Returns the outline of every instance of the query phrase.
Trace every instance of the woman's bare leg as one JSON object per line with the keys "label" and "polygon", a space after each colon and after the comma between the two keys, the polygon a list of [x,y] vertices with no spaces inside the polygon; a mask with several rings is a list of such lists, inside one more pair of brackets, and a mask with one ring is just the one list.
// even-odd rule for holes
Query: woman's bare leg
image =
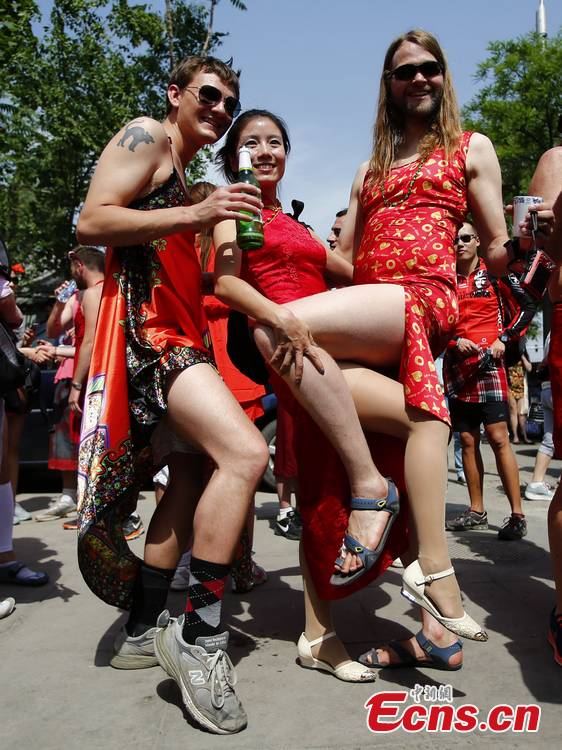
{"label": "woman's bare leg", "polygon": [[[305,613],[305,635],[309,642],[335,630],[332,618],[332,607],[330,601],[321,600],[318,596],[306,561],[302,541],[299,550],[300,565],[303,578]],[[350,659],[349,655],[344,645],[337,637],[333,637],[312,647],[312,653],[315,658],[325,661],[334,667]]]}
{"label": "woman's bare leg", "polygon": [[[356,379],[353,396],[371,416],[371,428],[377,431],[388,430],[388,421],[403,419],[412,429],[406,447],[406,482],[411,499],[414,524],[419,524],[420,541],[420,564],[425,574],[442,571],[450,566],[444,530],[446,459],[448,427],[436,419],[405,405],[403,387],[378,373]],[[300,319],[307,323],[315,340],[339,360],[350,360],[374,367],[386,366],[399,363],[404,334],[404,289],[394,285],[363,285],[312,296],[287,305]],[[296,386],[293,370],[282,374],[295,396],[313,417],[336,448],[348,473],[353,493],[358,492],[353,479],[359,459],[363,470],[380,473],[375,468],[354,406],[350,407],[345,379],[341,373],[335,372],[334,361],[325,351],[319,350],[326,370],[323,376],[306,360],[301,385]],[[370,511],[352,511],[348,528],[352,535],[368,547],[376,548],[389,514]],[[437,580],[429,587],[443,614],[454,618],[462,615],[459,590],[454,576]],[[265,357],[271,358],[275,347],[275,335],[263,329],[257,331],[256,340]],[[342,571],[354,570],[361,564],[354,555],[347,554]],[[377,497],[372,489],[361,486],[362,496]]]}
{"label": "woman's bare leg", "polygon": [[[315,295],[286,305],[300,318],[308,324],[316,341],[327,348],[339,359],[349,359],[377,366],[389,365],[399,361],[404,333],[404,292],[401,287],[392,285],[369,285]],[[298,400],[317,423],[338,453],[347,472],[353,496],[372,498],[386,497],[387,483],[374,464],[358,418],[349,390],[337,364],[327,351],[316,348],[324,367],[324,374],[320,374],[306,358],[302,380],[297,386],[294,375],[294,365],[289,371],[280,373]],[[370,511],[352,512],[351,533],[356,530],[355,537],[368,547],[376,547],[388,521],[388,514]],[[266,360],[271,360],[277,344],[274,332],[267,327],[257,326],[255,335],[257,344]],[[348,555],[343,570],[347,572],[354,556]]]}

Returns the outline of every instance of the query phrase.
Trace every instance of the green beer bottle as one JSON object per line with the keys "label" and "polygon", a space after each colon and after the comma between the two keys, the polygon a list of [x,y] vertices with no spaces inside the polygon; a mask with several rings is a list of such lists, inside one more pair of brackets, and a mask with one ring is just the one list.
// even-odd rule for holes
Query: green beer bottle
{"label": "green beer bottle", "polygon": [[[237,220],[237,243],[240,249],[245,250],[257,249],[262,247],[264,239],[261,212],[257,215],[245,211],[241,211],[251,217],[247,220]],[[238,182],[249,184],[259,187],[259,184],[254,174],[251,162],[250,151],[247,147],[242,147],[239,151],[239,161]]]}

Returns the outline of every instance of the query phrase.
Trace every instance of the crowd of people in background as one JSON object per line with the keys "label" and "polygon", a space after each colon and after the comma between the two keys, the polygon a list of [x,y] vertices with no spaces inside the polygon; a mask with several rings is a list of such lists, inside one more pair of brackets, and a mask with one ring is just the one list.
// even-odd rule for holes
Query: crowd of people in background
{"label": "crowd of people in background", "polygon": [[[510,240],[504,215],[499,164],[492,143],[482,134],[463,131],[448,65],[439,43],[430,33],[416,29],[394,40],[385,55],[371,158],[357,170],[348,207],[337,211],[326,244],[300,218],[301,206],[286,214],[278,197],[291,146],[288,126],[278,114],[258,108],[240,113],[238,76],[230,66],[210,57],[189,57],[175,68],[167,88],[168,115],[162,123],[141,116],[115,134],[100,156],[76,231],[81,244],[68,253],[70,278],[56,288],[44,338],[24,322],[14,296],[22,267],[0,264],[0,319],[32,366],[57,366],[48,468],[60,473],[61,492],[34,520],[57,521],[78,532],[78,562],[87,585],[105,602],[129,611],[128,621],[116,636],[111,665],[121,670],[160,666],[179,684],[187,711],[200,726],[223,735],[243,730],[249,719],[234,689],[236,674],[227,653],[229,634],[221,623],[221,603],[229,575],[233,592],[244,595],[267,580],[267,573],[253,558],[254,497],[270,455],[257,427],[266,388],[277,395],[275,475],[279,504],[274,533],[299,543],[306,625],[296,645],[299,663],[349,682],[374,681],[379,668],[402,666],[458,670],[463,666],[462,637],[485,643],[489,634],[463,608],[445,531],[487,530],[481,440],[489,443],[511,511],[497,537],[515,543],[528,534],[513,443],[530,442],[525,428],[531,366],[523,341],[548,284],[530,280],[529,253],[541,247],[557,262],[562,261],[562,146],[544,155],[528,191],[545,199],[517,228],[518,240]],[[562,490],[553,491],[545,479],[551,458],[562,457],[562,297],[559,271],[551,273],[549,292],[555,308],[552,333],[539,369],[545,428],[525,498],[551,500],[548,521],[557,599],[549,621],[549,637],[557,663],[562,664]],[[418,607],[422,628],[413,636],[372,648],[353,662],[334,628],[331,602],[367,586],[399,558],[403,567],[402,594]],[[13,525],[32,519],[16,499],[19,443],[31,397],[20,387],[20,395],[2,394],[2,464],[0,470],[0,584],[42,586],[49,577],[18,560],[12,545]],[[198,151],[226,135],[216,158],[228,185],[185,184],[185,169]],[[455,473],[468,490],[469,507],[458,516],[445,519],[448,442],[456,434]],[[148,528],[142,561],[125,544],[146,532],[135,506],[141,486],[152,479],[157,503]],[[263,247],[244,252],[237,244],[236,225],[259,215],[264,232]],[[257,185],[238,182],[238,153],[248,148]],[[165,607],[169,589],[186,591],[185,612],[173,618]],[[11,596],[0,602],[0,617],[9,615],[16,602]]]}

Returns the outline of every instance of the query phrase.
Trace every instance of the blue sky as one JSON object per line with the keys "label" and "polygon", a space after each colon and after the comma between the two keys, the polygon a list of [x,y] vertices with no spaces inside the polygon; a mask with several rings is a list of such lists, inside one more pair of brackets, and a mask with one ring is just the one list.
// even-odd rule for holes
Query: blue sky
{"label": "blue sky", "polygon": [[[236,66],[242,68],[241,95],[243,108],[259,107],[273,110],[288,122],[293,146],[280,196],[287,211],[292,197],[305,201],[304,219],[313,225],[320,236],[326,237],[335,211],[347,204],[351,182],[359,164],[369,157],[371,136],[380,72],[385,50],[394,37],[414,27],[426,28],[437,36],[446,52],[461,105],[469,101],[476,89],[473,77],[478,63],[487,57],[486,48],[490,41],[519,37],[534,29],[538,0],[425,0],[346,0],[245,0],[248,10],[244,12],[235,9],[229,0],[221,0],[216,10],[215,30],[230,32],[216,54],[224,59],[233,56]],[[549,34],[554,34],[562,25],[562,1],[545,0]],[[156,9],[163,8],[164,0],[152,0],[149,4]],[[209,177],[215,181],[221,179],[210,171]],[[39,2],[45,8],[48,0]]]}

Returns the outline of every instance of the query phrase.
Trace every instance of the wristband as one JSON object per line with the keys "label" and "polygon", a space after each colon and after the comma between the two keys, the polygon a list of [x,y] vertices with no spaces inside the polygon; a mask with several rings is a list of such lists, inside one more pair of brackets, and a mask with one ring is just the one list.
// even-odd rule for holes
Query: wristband
{"label": "wristband", "polygon": [[508,334],[506,333],[502,333],[499,337],[499,341],[505,345],[506,345],[509,343],[510,339]]}
{"label": "wristband", "polygon": [[82,384],[80,383],[75,382],[71,382],[71,387],[76,390],[80,391],[82,388]]}

